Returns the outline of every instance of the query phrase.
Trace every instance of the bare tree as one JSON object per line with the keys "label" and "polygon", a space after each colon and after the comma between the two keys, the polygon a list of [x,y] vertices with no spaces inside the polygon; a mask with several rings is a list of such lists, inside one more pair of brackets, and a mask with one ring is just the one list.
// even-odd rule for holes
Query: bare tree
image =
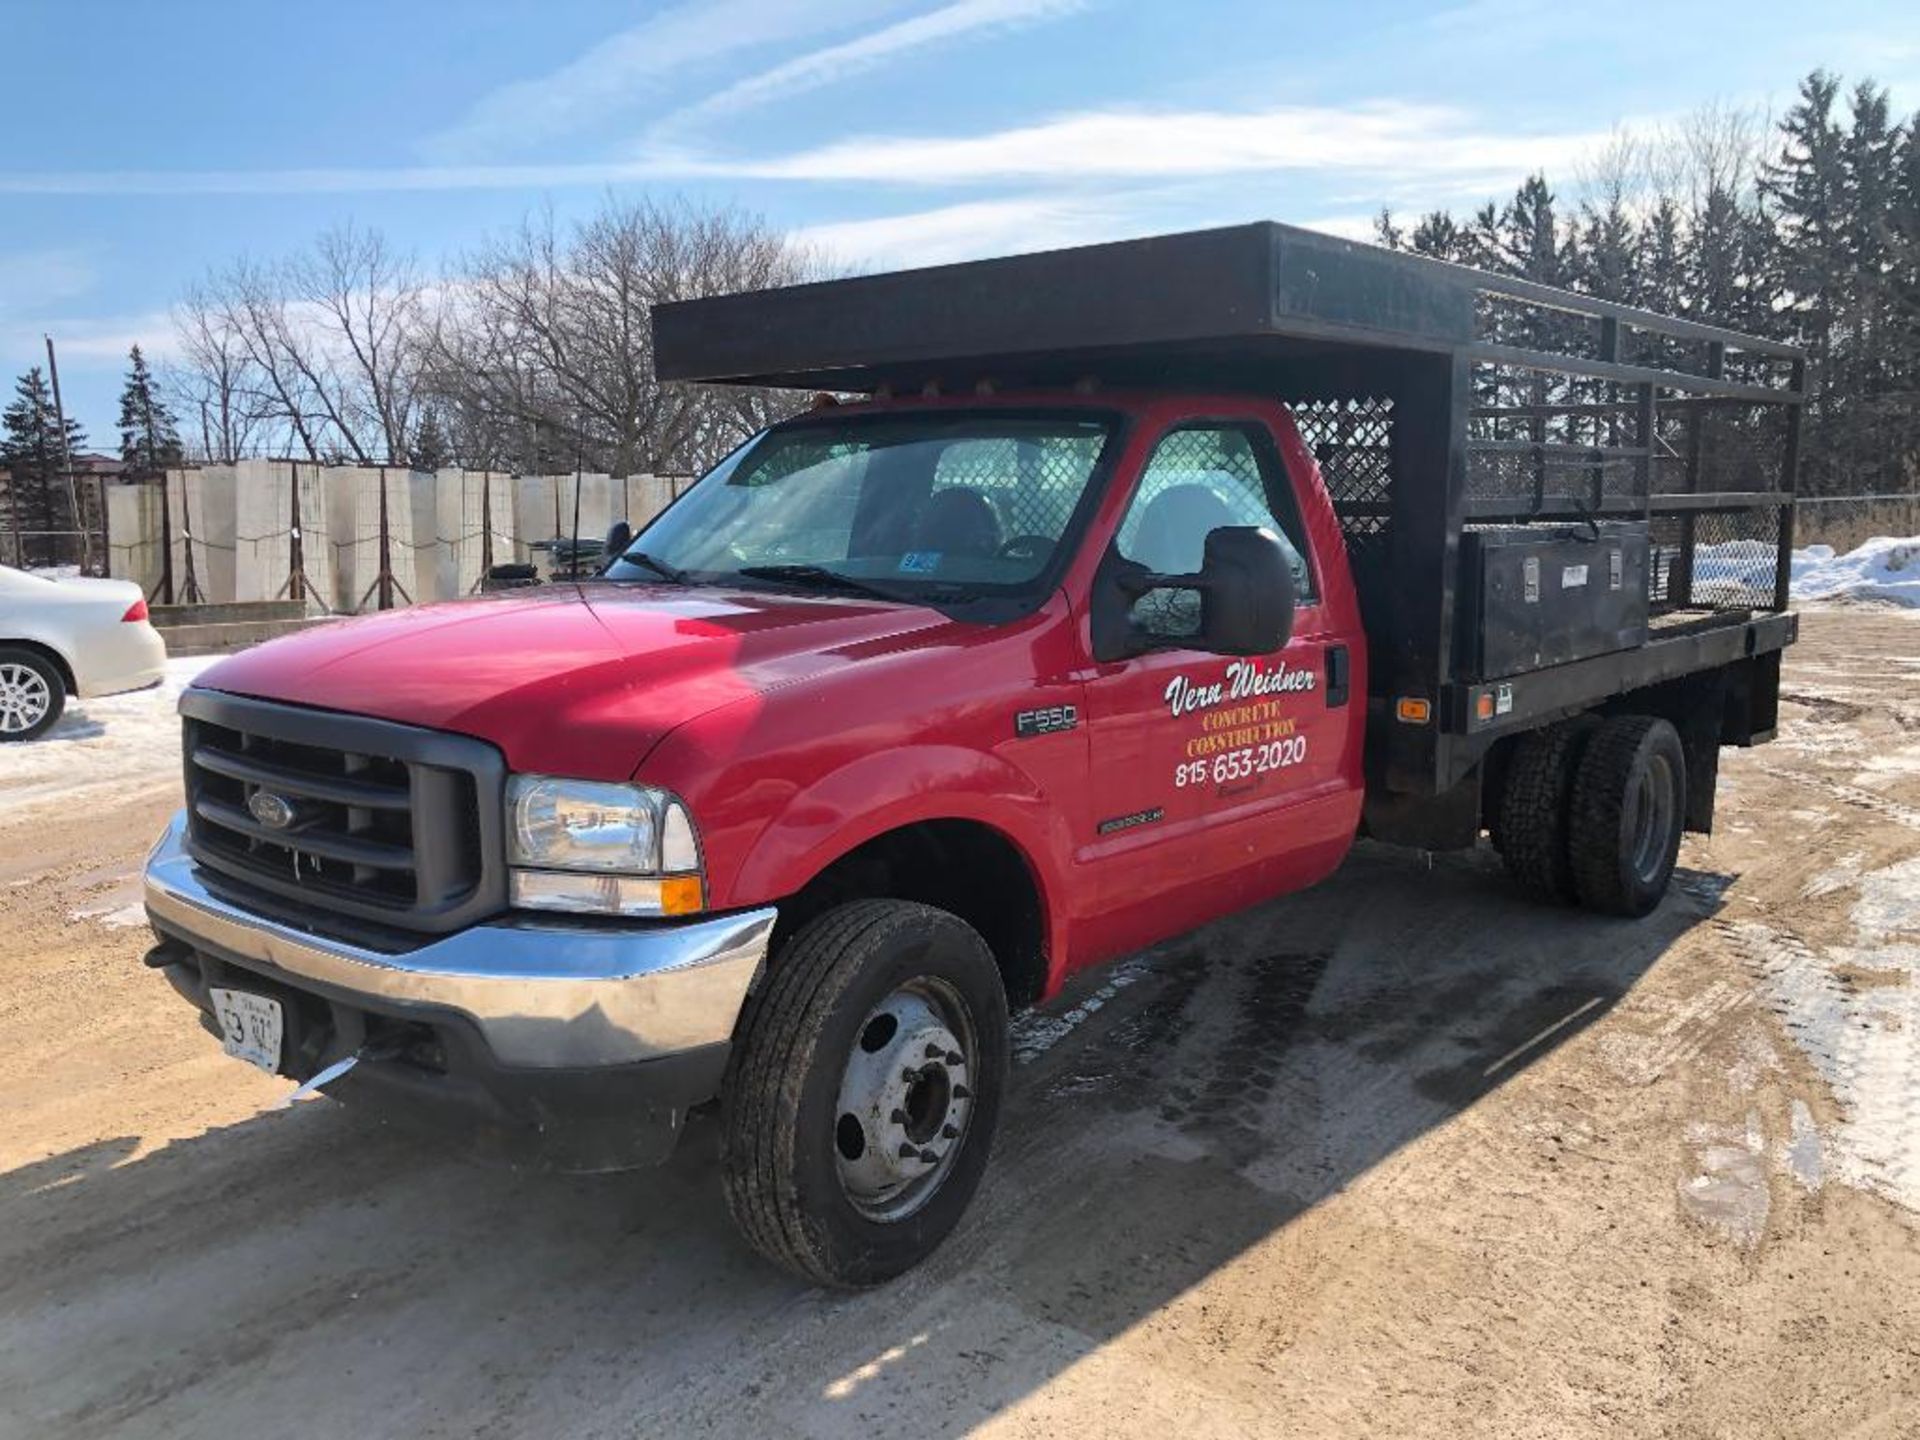
{"label": "bare tree", "polygon": [[370,454],[394,458],[407,453],[416,408],[423,321],[423,284],[412,259],[393,252],[379,232],[349,226],[323,233],[310,254],[296,258],[284,272],[296,304],[308,310],[307,334],[289,333],[281,342],[323,400],[326,414],[341,439],[364,464]]}
{"label": "bare tree", "polygon": [[571,468],[576,462],[619,474],[699,468],[795,405],[792,395],[660,384],[654,374],[649,310],[656,303],[791,283],[818,272],[816,259],[758,222],[733,211],[608,202],[594,218],[563,232],[550,213],[527,221],[514,233],[465,258],[450,281],[435,325],[428,384],[453,427],[457,446],[487,462],[527,469]]}
{"label": "bare tree", "polygon": [[344,457],[365,465],[404,456],[417,404],[427,292],[412,261],[393,252],[378,233],[347,227],[323,234],[310,251],[276,264],[241,258],[191,291],[175,313],[187,371],[182,397],[193,407],[205,400],[209,414],[202,441],[209,453],[233,456],[251,439],[314,460]]}
{"label": "bare tree", "polygon": [[180,358],[162,369],[162,385],[182,414],[196,458],[213,463],[232,463],[254,445],[265,419],[259,396],[259,381],[238,333],[230,323],[224,306],[203,285],[190,287],[173,311],[173,323],[180,347]]}

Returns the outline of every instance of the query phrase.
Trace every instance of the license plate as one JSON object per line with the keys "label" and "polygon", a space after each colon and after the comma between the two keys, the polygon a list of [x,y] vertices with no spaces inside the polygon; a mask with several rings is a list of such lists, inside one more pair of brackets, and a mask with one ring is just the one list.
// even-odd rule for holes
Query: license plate
{"label": "license plate", "polygon": [[253,1064],[269,1072],[278,1072],[283,1030],[283,1010],[280,1001],[248,992],[213,987],[209,992],[221,1031],[225,1053]]}

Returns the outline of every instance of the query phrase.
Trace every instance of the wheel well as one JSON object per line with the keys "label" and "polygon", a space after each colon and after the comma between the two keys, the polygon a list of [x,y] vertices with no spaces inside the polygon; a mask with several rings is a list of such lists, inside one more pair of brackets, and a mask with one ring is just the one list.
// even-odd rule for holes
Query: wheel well
{"label": "wheel well", "polygon": [[67,694],[71,697],[77,693],[77,686],[73,672],[65,657],[51,647],[36,641],[17,639],[0,639],[0,649],[11,649],[24,650],[38,655],[52,663],[60,676]]}
{"label": "wheel well", "polygon": [[828,866],[790,900],[782,903],[773,939],[775,950],[794,932],[825,910],[854,899],[885,898],[917,901],[949,911],[971,925],[984,938],[1001,971],[1010,1006],[1017,1008],[1039,999],[1046,980],[1046,929],[1039,889],[1021,852],[1003,833],[976,821],[938,820],[915,823],[874,837]]}

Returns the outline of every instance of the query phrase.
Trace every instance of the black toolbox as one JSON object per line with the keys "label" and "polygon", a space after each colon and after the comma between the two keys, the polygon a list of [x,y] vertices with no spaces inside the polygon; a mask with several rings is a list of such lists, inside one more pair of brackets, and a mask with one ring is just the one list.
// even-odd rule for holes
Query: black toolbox
{"label": "black toolbox", "polygon": [[1499,679],[1643,645],[1647,640],[1649,529],[1645,521],[1567,525],[1490,527],[1462,534],[1463,655],[1474,679]]}

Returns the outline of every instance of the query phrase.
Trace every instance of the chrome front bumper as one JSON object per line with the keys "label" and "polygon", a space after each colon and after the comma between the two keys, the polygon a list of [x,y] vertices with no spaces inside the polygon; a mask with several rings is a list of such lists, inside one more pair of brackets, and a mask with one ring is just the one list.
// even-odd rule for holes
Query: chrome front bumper
{"label": "chrome front bumper", "polygon": [[435,1007],[468,1016],[502,1065],[532,1068],[611,1066],[653,1060],[729,1041],[742,1005],[764,961],[777,912],[769,907],[690,923],[638,922],[615,926],[513,917],[424,941],[418,949],[394,954],[368,949],[257,915],[208,892],[184,845],[185,813],[176,815],[146,864],[144,901],[155,928],[298,987],[301,981],[392,1005]]}

